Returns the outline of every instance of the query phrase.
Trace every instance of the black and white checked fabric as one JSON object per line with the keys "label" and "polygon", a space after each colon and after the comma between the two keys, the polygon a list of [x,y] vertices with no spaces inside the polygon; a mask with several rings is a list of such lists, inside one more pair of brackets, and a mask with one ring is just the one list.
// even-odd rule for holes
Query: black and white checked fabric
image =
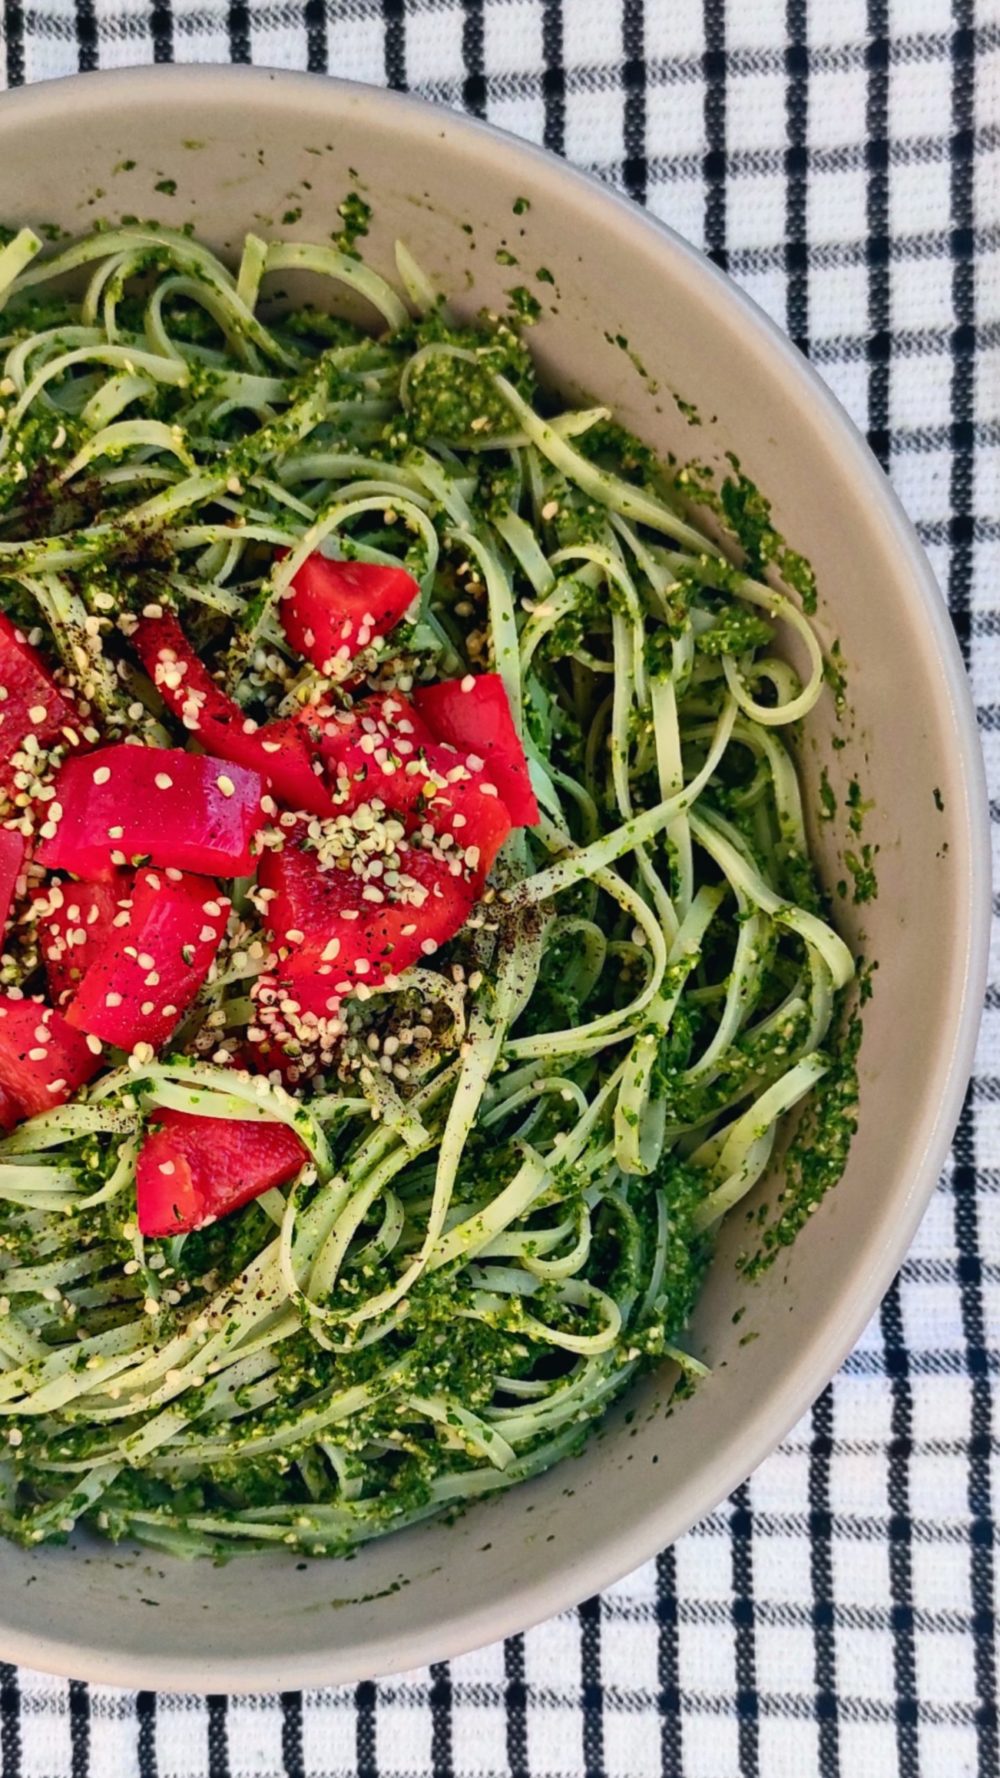
{"label": "black and white checked fabric", "polygon": [[[454,1663],[353,1689],[238,1700],[156,1697],[57,1681],[0,1664],[0,1773],[11,1778],[617,1778],[998,1778],[995,1489],[1000,1257],[1000,954],[972,1084],[950,1162],[904,1269],[860,1344],[814,1409],[744,1488],[667,1553],[577,1612]],[[623,189],[707,249],[806,349],[866,433],[915,521],[945,592],[973,676],[1000,837],[1000,0],[451,0],[319,0],[218,4],[213,0],[39,0],[3,6],[6,84],[144,61],[255,61],[408,88],[542,142]]]}

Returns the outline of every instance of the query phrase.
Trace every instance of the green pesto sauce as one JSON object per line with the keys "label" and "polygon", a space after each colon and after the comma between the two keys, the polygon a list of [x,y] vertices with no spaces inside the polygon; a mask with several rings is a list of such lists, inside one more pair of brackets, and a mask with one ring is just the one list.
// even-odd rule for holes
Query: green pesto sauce
{"label": "green pesto sauce", "polygon": [[421,444],[436,438],[452,444],[471,435],[483,437],[510,430],[509,410],[492,383],[490,372],[504,374],[527,400],[535,399],[534,368],[527,348],[514,327],[505,318],[483,315],[475,327],[456,327],[449,323],[438,308],[413,329],[415,346],[441,341],[476,355],[476,363],[449,354],[428,358],[416,366],[409,381],[409,429],[413,440]]}
{"label": "green pesto sauce", "polygon": [[368,234],[373,213],[372,208],[360,195],[357,191],[351,191],[338,206],[338,212],[342,218],[343,226],[340,232],[334,236],[337,245],[345,252],[355,253],[357,242]]}
{"label": "green pesto sauce", "polygon": [[526,326],[535,325],[542,313],[541,304],[524,285],[514,287],[507,292],[513,311],[521,325]]}
{"label": "green pesto sauce", "polygon": [[858,1085],[857,1061],[862,1035],[861,1018],[855,1013],[846,1020],[839,1035],[826,1048],[832,1053],[832,1066],[807,1100],[794,1137],[784,1156],[782,1187],[776,1198],[776,1219],[763,1231],[760,1248],[740,1260],[741,1270],[750,1278],[760,1277],[782,1249],[790,1246],[830,1189],[841,1179],[857,1127]]}

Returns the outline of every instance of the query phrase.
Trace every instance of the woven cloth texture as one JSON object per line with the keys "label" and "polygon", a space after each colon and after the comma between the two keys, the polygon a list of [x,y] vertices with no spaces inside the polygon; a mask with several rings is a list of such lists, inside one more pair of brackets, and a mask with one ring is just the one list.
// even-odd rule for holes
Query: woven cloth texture
{"label": "woven cloth texture", "polygon": [[[68,1683],[0,1664],[0,1770],[5,1778],[646,1778],[996,1778],[995,1420],[1000,1314],[1000,978],[996,953],[977,1065],[950,1160],[906,1263],[862,1341],[811,1412],[735,1497],[653,1562],[577,1611],[453,1663],[354,1688],[236,1700],[157,1696]],[[9,86],[75,72],[154,61],[246,62],[319,71],[412,90],[543,143],[628,193],[709,252],[805,349],[867,436],[917,526],[945,594],[971,672],[1000,834],[1000,4],[995,0],[535,0],[282,0],[225,6],[209,0],[40,0],[4,7],[0,76]]]}

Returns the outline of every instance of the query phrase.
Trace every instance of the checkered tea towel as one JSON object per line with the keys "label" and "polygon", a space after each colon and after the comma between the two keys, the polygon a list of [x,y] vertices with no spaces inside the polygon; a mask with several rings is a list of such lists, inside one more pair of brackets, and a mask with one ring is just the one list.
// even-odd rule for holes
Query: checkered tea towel
{"label": "checkered tea towel", "polygon": [[[137,1695],[0,1667],[0,1770],[9,1778],[611,1778],[997,1778],[995,1543],[991,1510],[1000,1311],[1000,986],[995,982],[955,1150],[906,1264],[863,1340],[813,1410],[737,1495],[658,1559],[577,1611],[450,1664],[355,1688],[233,1700]],[[8,85],[111,66],[155,61],[232,61],[317,70],[403,88],[486,117],[595,171],[707,249],[806,350],[867,435],[915,522],[946,594],[970,667],[1000,824],[1000,11],[997,0],[574,0],[262,0],[226,5],[209,0],[37,0],[3,6],[3,67]]]}

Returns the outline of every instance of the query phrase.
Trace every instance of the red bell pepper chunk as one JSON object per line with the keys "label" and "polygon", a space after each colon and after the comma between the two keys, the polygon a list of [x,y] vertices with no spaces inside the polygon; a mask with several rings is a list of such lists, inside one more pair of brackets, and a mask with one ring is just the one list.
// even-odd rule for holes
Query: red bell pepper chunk
{"label": "red bell pepper chunk", "polygon": [[414,697],[417,710],[437,739],[482,760],[485,773],[496,785],[515,826],[532,826],[539,822],[539,808],[531,786],[527,760],[515,728],[505,687],[500,675],[491,673],[443,681],[416,689]]}
{"label": "red bell pepper chunk", "polygon": [[344,757],[351,742],[359,742],[364,734],[372,734],[386,743],[393,741],[395,751],[403,763],[421,746],[433,742],[434,736],[409,700],[398,691],[372,695],[356,703],[348,710],[338,710],[329,705],[305,706],[294,719],[305,731],[312,751],[334,765]]}
{"label": "red bell pepper chunk", "polygon": [[350,811],[376,797],[389,809],[430,823],[439,834],[449,833],[464,848],[475,845],[479,852],[478,872],[484,878],[511,827],[511,819],[489,772],[470,769],[464,755],[435,742],[424,720],[402,694],[394,692],[366,698],[344,713],[325,706],[302,712],[297,720],[307,728],[312,745],[327,761],[337,810]]}
{"label": "red bell pepper chunk", "polygon": [[219,893],[214,882],[198,876],[143,869],[137,874],[127,925],[111,929],[65,1013],[69,1023],[125,1050],[143,1041],[156,1049],[167,1039],[205,981],[226,927],[231,902]]}
{"label": "red bell pepper chunk", "polygon": [[0,1084],[0,1129],[5,1133],[10,1133],[25,1116],[24,1110],[15,1098]]}
{"label": "red bell pepper chunk", "polygon": [[112,881],[118,867],[143,862],[189,870],[202,875],[230,877],[250,874],[255,863],[249,843],[262,821],[263,782],[259,773],[210,755],[120,744],[65,762],[56,779],[56,801],[48,806],[55,832],[44,837],[36,856],[41,863],[96,881]]}
{"label": "red bell pepper chunk", "polygon": [[0,826],[0,936],[6,928],[16,897],[25,862],[26,844],[22,835],[13,829]]}
{"label": "red bell pepper chunk", "polygon": [[421,591],[415,579],[404,568],[356,561],[337,561],[315,552],[301,565],[280,603],[280,618],[290,645],[330,678],[344,679],[355,656],[376,638],[388,633],[397,625]]}
{"label": "red bell pepper chunk", "polygon": [[14,784],[15,756],[21,752],[27,736],[33,736],[40,749],[48,748],[55,742],[72,747],[83,745],[81,713],[75,704],[57,685],[45,666],[41,657],[18,628],[0,612],[0,684],[4,693],[0,705],[0,787],[10,791]]}
{"label": "red bell pepper chunk", "polygon": [[89,967],[107,940],[114,919],[129,910],[132,879],[127,873],[119,873],[116,883],[54,882],[34,891],[32,899],[38,911],[41,953],[51,998],[60,1007],[74,994]]}
{"label": "red bell pepper chunk", "polygon": [[324,816],[331,811],[331,799],[321,776],[314,771],[308,744],[298,724],[289,717],[258,726],[217,684],[187,640],[176,617],[169,613],[157,619],[142,618],[132,639],[144,667],[170,710],[211,754],[254,770],[267,780],[277,800],[289,808]]}
{"label": "red bell pepper chunk", "polygon": [[482,772],[470,768],[463,755],[439,743],[422,744],[409,759],[401,758],[394,738],[381,745],[378,737],[363,736],[344,746],[332,781],[338,808],[351,811],[375,798],[393,812],[410,817],[410,824],[429,824],[437,835],[449,837],[481,884],[512,827],[510,815],[493,782]]}
{"label": "red bell pepper chunk", "polygon": [[316,851],[305,843],[305,830],[287,834],[283,848],[262,858],[259,875],[261,887],[273,892],[268,904],[267,925],[279,949],[279,975],[302,1010],[332,1017],[336,1001],[360,982],[375,987],[390,973],[398,973],[446,942],[463,926],[477,896],[478,880],[454,858],[400,840],[382,855],[383,868],[398,878],[389,885],[383,875],[365,880],[349,869],[321,868]]}
{"label": "red bell pepper chunk", "polygon": [[36,1000],[0,996],[0,1087],[30,1116],[63,1103],[93,1076],[100,1065],[100,1058],[92,1052],[84,1036],[69,1025],[60,1013]]}
{"label": "red bell pepper chunk", "polygon": [[308,1152],[298,1135],[284,1123],[204,1117],[174,1110],[159,1110],[146,1136],[137,1164],[137,1205],[139,1230],[147,1237],[164,1237],[185,1232],[230,1213],[267,1190],[290,1181],[308,1160]]}

